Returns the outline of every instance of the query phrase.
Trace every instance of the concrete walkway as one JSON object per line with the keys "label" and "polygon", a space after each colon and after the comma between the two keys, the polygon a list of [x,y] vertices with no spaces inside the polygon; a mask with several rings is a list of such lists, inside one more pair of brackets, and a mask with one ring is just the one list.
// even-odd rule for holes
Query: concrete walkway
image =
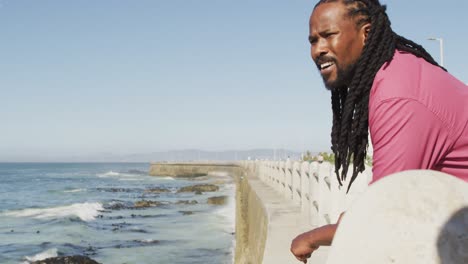
{"label": "concrete walkway", "polygon": [[[263,259],[263,263],[268,264],[278,264],[301,263],[294,257],[290,251],[291,241],[299,234],[315,227],[307,223],[307,217],[301,214],[300,207],[287,200],[273,189],[265,184],[255,176],[249,174],[248,180],[252,189],[254,190],[265,207],[268,219],[268,229]],[[314,264],[322,264],[326,262],[328,254],[329,247],[322,247],[315,251],[312,255],[308,262]]]}

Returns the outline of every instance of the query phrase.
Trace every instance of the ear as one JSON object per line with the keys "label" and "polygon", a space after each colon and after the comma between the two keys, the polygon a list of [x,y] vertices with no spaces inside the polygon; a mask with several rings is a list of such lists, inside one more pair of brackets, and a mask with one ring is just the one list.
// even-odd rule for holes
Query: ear
{"label": "ear", "polygon": [[363,35],[362,41],[363,39],[363,46],[367,40],[368,36],[369,33],[371,29],[371,24],[369,23],[367,23],[362,26],[361,31]]}

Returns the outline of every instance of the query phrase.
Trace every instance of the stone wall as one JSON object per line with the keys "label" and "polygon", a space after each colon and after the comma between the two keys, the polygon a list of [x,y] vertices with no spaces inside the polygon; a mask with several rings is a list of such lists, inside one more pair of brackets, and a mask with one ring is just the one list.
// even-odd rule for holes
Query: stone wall
{"label": "stone wall", "polygon": [[244,170],[241,176],[236,179],[237,183],[236,198],[236,241],[235,264],[253,264],[262,263],[268,227],[268,220],[265,208],[260,198],[252,187],[250,182],[251,178]]}

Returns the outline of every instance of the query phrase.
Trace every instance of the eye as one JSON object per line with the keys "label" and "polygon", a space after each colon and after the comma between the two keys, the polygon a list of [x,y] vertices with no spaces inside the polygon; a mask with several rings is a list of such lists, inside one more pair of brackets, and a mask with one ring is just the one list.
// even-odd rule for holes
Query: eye
{"label": "eye", "polygon": [[317,38],[315,37],[309,37],[309,41],[311,45],[313,45],[317,42]]}
{"label": "eye", "polygon": [[337,34],[336,32],[329,32],[327,33],[326,33],[324,37],[327,38],[331,37]]}

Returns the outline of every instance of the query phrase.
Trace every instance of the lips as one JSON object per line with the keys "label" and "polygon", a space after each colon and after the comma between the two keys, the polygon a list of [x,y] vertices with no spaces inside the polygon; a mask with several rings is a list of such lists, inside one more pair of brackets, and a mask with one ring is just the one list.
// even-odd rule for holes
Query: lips
{"label": "lips", "polygon": [[334,62],[329,61],[331,62],[326,62],[319,65],[319,68],[321,71],[326,69],[334,65]]}
{"label": "lips", "polygon": [[323,75],[327,75],[331,73],[335,67],[336,67],[335,62],[329,61],[330,62],[325,62],[317,65],[321,74]]}
{"label": "lips", "polygon": [[334,59],[329,57],[320,57],[316,62],[316,64],[319,70],[322,75],[327,75],[331,73],[336,66],[336,63]]}

